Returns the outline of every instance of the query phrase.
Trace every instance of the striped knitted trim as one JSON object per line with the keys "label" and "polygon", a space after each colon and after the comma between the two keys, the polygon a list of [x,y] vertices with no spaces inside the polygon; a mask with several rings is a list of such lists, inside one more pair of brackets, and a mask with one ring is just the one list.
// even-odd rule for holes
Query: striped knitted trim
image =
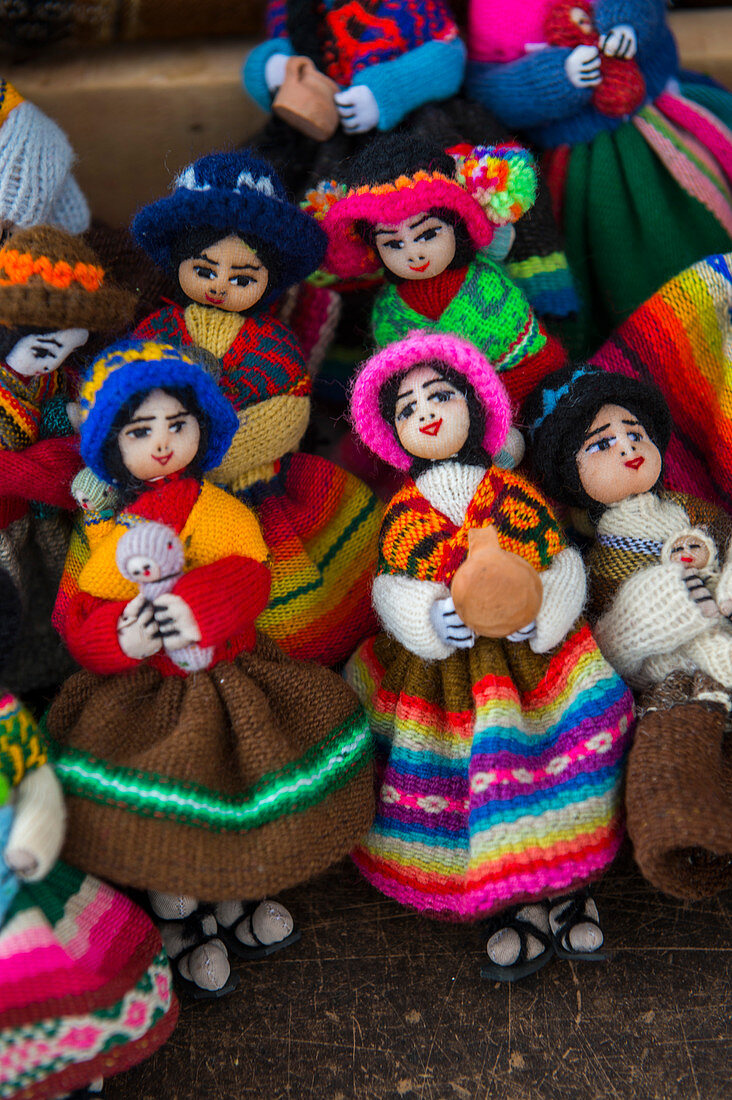
{"label": "striped knitted trim", "polygon": [[623,550],[655,557],[660,557],[663,546],[662,542],[654,540],[616,535],[598,533],[596,537],[599,544],[610,548]]}
{"label": "striped knitted trim", "polygon": [[80,261],[73,265],[63,260],[54,261],[48,256],[34,256],[29,252],[20,252],[16,249],[6,248],[0,251],[0,272],[4,273],[4,277],[0,276],[0,286],[25,285],[35,276],[39,276],[43,282],[57,289],[68,289],[72,283],[78,283],[87,291],[91,293],[98,291],[104,283],[104,269],[99,266],[85,263]]}
{"label": "striped knitted trim", "polygon": [[239,831],[253,829],[291,813],[296,813],[322,802],[333,790],[341,788],[349,775],[358,771],[371,760],[372,741],[365,713],[360,707],[355,714],[295,762],[265,776],[247,792],[239,796],[220,795],[200,786],[149,773],[145,774],[130,768],[111,765],[79,750],[51,746],[56,770],[67,793],[102,804],[117,806],[142,816],[156,816],[187,825],[221,831]]}

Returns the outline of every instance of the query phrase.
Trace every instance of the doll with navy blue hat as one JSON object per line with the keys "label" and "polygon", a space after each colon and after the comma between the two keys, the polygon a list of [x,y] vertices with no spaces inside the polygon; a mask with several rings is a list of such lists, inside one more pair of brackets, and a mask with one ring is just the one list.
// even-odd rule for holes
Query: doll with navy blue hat
{"label": "doll with navy blue hat", "polygon": [[228,951],[250,959],[263,957],[300,937],[287,908],[267,895],[306,880],[346,854],[369,824],[373,810],[368,727],[355,695],[336,674],[311,662],[292,660],[254,626],[270,595],[268,550],[252,509],[202,476],[221,463],[240,424],[230,402],[195,357],[170,343],[130,339],[111,346],[93,363],[81,388],[81,454],[91,471],[119,493],[115,514],[81,566],[70,561],[71,583],[62,580],[58,628],[82,669],[65,683],[47,715],[47,727],[68,801],[66,856],[85,870],[148,892],[179,974],[195,997],[220,996],[234,987]]}
{"label": "doll with navy blue hat", "polygon": [[235,493],[255,511],[262,526],[272,568],[272,597],[258,625],[292,656],[333,664],[344,660],[373,627],[369,590],[382,511],[374,495],[357,479],[323,458],[297,452],[309,422],[311,382],[296,335],[274,312],[282,294],[318,266],[325,250],[325,235],[316,221],[289,201],[280,180],[266,162],[245,152],[205,156],[180,174],[170,195],[139,211],[133,223],[133,235],[156,263],[166,266],[178,280],[185,304],[169,304],[137,326],[136,336],[203,348],[220,362],[217,383],[238,417],[238,428],[228,452],[207,476]]}

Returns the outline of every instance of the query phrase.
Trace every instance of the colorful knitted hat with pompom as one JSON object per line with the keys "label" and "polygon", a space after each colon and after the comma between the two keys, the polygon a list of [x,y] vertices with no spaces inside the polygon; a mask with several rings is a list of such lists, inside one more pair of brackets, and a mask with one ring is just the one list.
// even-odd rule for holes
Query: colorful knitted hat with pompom
{"label": "colorful knitted hat with pompom", "polygon": [[54,227],[46,225],[19,230],[11,235],[0,250],[0,325],[38,327],[38,331],[83,328],[92,331],[122,330],[131,322],[136,302],[135,295],[111,283],[95,252],[80,238]]}
{"label": "colorful knitted hat with pompom", "polygon": [[354,381],[351,397],[351,418],[355,430],[369,449],[388,464],[402,470],[408,470],[414,459],[402,448],[392,424],[386,421],[380,408],[380,395],[385,385],[393,378],[406,373],[414,367],[427,362],[439,369],[440,362],[460,375],[470,384],[485,412],[485,430],[482,445],[489,454],[496,455],[505,444],[511,424],[511,406],[507,391],[491,364],[471,343],[449,334],[432,334],[420,330],[401,341],[391,344],[363,364]]}
{"label": "colorful knitted hat with pompom", "polygon": [[461,219],[477,251],[489,245],[497,227],[517,221],[532,205],[536,196],[536,170],[529,152],[515,144],[487,147],[458,146],[446,151],[426,140],[391,133],[367,146],[346,168],[345,194],[339,198],[335,181],[327,181],[308,195],[310,207],[325,212],[321,223],[329,238],[324,267],[343,278],[374,272],[382,265],[375,250],[359,235],[359,223],[392,225],[429,210],[451,210]]}
{"label": "colorful knitted hat with pompom", "polygon": [[111,480],[105,461],[105,444],[119,410],[130,399],[139,394],[140,403],[152,389],[191,387],[201,408],[209,417],[209,437],[207,449],[201,464],[204,471],[218,466],[224,458],[239,424],[236,414],[213,380],[194,358],[181,349],[169,344],[128,339],[108,347],[92,365],[80,389],[81,423],[80,429],[82,458],[97,476],[106,481]]}
{"label": "colorful knitted hat with pompom", "polygon": [[174,266],[177,242],[192,230],[204,228],[219,232],[222,238],[231,235],[241,236],[256,251],[257,242],[266,245],[268,254],[274,255],[275,261],[267,291],[260,304],[265,304],[291,286],[303,280],[319,266],[325,252],[326,238],[317,222],[290,201],[283,185],[272,167],[265,161],[243,150],[237,152],[206,155],[183,170],[174,182],[172,194],[145,207],[137,213],[132,224],[132,232],[137,242],[158,265],[168,268]]}

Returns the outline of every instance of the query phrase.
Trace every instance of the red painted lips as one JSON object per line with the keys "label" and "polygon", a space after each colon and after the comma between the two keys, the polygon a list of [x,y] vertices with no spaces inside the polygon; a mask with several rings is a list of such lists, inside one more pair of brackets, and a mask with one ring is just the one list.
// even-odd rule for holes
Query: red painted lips
{"label": "red painted lips", "polygon": [[443,422],[442,417],[440,419],[422,427],[419,429],[421,433],[433,436],[437,435]]}

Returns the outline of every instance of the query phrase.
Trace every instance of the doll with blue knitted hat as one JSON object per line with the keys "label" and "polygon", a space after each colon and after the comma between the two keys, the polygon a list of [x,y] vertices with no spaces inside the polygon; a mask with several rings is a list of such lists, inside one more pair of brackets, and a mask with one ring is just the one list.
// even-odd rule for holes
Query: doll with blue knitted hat
{"label": "doll with blue knitted hat", "polygon": [[332,664],[344,660],[372,627],[370,584],[381,511],[375,496],[353,476],[324,459],[297,452],[310,418],[311,381],[295,333],[273,312],[281,295],[318,265],[325,249],[325,235],[315,221],[290,202],[277,176],[266,163],[245,152],[205,156],[178,176],[172,194],[139,211],[132,228],[140,245],[177,277],[185,304],[168,306],[139,324],[136,335],[202,347],[221,362],[217,382],[240,423],[229,450],[207,477],[237,494],[258,516],[270,557],[273,593],[257,624],[291,655]]}
{"label": "doll with blue knitted hat", "polygon": [[470,0],[466,91],[494,112],[504,124],[522,133],[544,151],[543,165],[564,234],[567,254],[583,302],[578,324],[571,334],[576,353],[594,351],[604,337],[671,277],[710,253],[728,251],[732,237],[732,132],[732,98],[726,90],[700,76],[680,71],[676,44],[666,21],[666,0],[525,0],[519,6],[502,0]]}
{"label": "doll with blue knitted hat", "polygon": [[120,493],[115,517],[76,575],[58,623],[71,652],[84,668],[65,683],[47,715],[47,728],[68,801],[67,857],[85,869],[126,885],[148,890],[179,973],[195,996],[218,996],[234,987],[228,952],[258,959],[299,938],[288,910],[265,895],[306,880],[346,853],[368,827],[373,810],[368,728],[355,696],[336,674],[312,662],[294,661],[254,627],[271,594],[268,551],[253,510],[202,476],[220,465],[240,425],[228,398],[186,349],[162,342],[129,340],[110,347],[93,363],[81,389],[81,454],[90,469]]}

